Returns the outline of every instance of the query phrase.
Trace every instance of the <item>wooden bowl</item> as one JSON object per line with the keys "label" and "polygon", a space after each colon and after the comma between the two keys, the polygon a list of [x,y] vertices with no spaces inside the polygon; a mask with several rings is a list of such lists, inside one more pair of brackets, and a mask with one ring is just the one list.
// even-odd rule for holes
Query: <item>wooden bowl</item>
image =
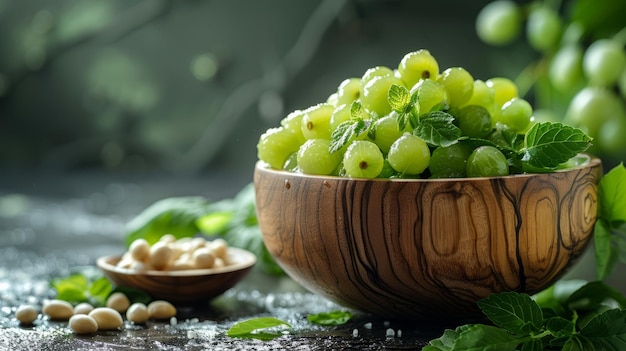
{"label": "wooden bowl", "polygon": [[286,273],[303,286],[342,305],[389,318],[431,321],[449,321],[480,316],[476,302],[492,293],[508,291],[536,293],[552,284],[583,252],[591,236],[597,213],[597,183],[602,173],[601,161],[593,156],[587,164],[570,169],[551,173],[514,175],[502,177],[428,180],[352,179],[328,176],[313,176],[270,169],[258,162],[254,173],[258,221],[267,248]]}
{"label": "wooden bowl", "polygon": [[252,268],[256,262],[256,257],[253,253],[239,248],[229,247],[228,252],[230,265],[218,268],[177,271],[164,271],[150,270],[143,272],[137,272],[115,266],[122,256],[110,256],[100,257],[97,261],[97,266],[101,269],[105,276],[118,286],[137,288],[146,292],[154,299],[164,299],[171,302],[194,302],[207,301],[219,295],[239,282]]}

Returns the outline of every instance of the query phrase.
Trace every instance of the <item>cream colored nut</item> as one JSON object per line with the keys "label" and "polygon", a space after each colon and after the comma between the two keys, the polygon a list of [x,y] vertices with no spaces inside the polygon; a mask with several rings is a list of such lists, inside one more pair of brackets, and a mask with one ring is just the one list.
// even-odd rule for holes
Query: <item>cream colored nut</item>
{"label": "cream colored nut", "polygon": [[145,239],[141,238],[133,241],[129,247],[129,251],[131,256],[134,260],[142,262],[146,262],[150,255],[150,245]]}
{"label": "cream colored nut", "polygon": [[135,261],[134,260],[129,252],[125,252],[117,263],[116,266],[122,268],[129,268],[131,264]]}
{"label": "cream colored nut", "polygon": [[206,247],[207,243],[207,242],[204,238],[200,237],[196,237],[192,239],[191,240],[190,246],[191,251],[194,251],[200,248]]}
{"label": "cream colored nut", "polygon": [[194,269],[195,267],[193,263],[190,259],[181,259],[177,260],[168,267],[168,270],[175,271],[187,270]]}
{"label": "cream colored nut", "polygon": [[150,265],[157,270],[161,270],[166,269],[172,260],[173,252],[172,248],[166,243],[161,241],[156,243],[151,247],[150,254]]}
{"label": "cream colored nut", "polygon": [[196,268],[213,268],[216,258],[213,253],[208,247],[202,247],[195,250],[192,256],[193,263]]}
{"label": "cream colored nut", "polygon": [[96,320],[88,315],[82,314],[78,314],[71,317],[69,321],[69,325],[72,330],[77,334],[91,334],[95,333],[98,329],[98,324]]}
{"label": "cream colored nut", "polygon": [[178,240],[176,238],[173,234],[166,234],[162,236],[161,237],[159,240],[161,242],[170,243],[174,243]]}
{"label": "cream colored nut", "polygon": [[25,324],[31,324],[37,319],[38,313],[37,309],[33,306],[31,305],[22,305],[17,308],[15,315],[15,317],[20,323]]}
{"label": "cream colored nut", "polygon": [[87,315],[88,314],[95,308],[90,304],[86,302],[85,302],[77,304],[74,308],[74,315],[81,314]]}
{"label": "cream colored nut", "polygon": [[168,319],[176,315],[176,309],[170,302],[163,300],[155,300],[147,306],[150,317],[154,319]]}
{"label": "cream colored nut", "polygon": [[130,302],[128,298],[124,293],[120,292],[115,292],[108,297],[106,302],[106,306],[115,310],[123,314],[127,310],[130,305]]}
{"label": "cream colored nut", "polygon": [[107,307],[99,307],[90,312],[88,316],[94,319],[98,326],[98,330],[114,330],[123,327],[123,320],[121,314],[117,311],[111,308]]}
{"label": "cream colored nut", "polygon": [[223,239],[216,239],[212,241],[211,242],[209,246],[209,247],[213,252],[215,256],[225,261],[226,257],[228,246],[227,242]]}
{"label": "cream colored nut", "polygon": [[43,306],[42,312],[46,315],[51,319],[56,320],[67,320],[74,314],[74,310],[72,305],[68,302],[63,300],[55,300],[57,299],[46,302]]}
{"label": "cream colored nut", "polygon": [[136,323],[143,323],[147,321],[150,317],[147,306],[142,303],[134,303],[127,309],[126,316],[127,320]]}
{"label": "cream colored nut", "polygon": [[152,267],[148,264],[143,262],[138,261],[134,261],[128,268],[134,272],[143,272],[148,270]]}
{"label": "cream colored nut", "polygon": [[219,258],[215,258],[214,263],[212,268],[221,268],[225,266],[226,265],[223,259]]}

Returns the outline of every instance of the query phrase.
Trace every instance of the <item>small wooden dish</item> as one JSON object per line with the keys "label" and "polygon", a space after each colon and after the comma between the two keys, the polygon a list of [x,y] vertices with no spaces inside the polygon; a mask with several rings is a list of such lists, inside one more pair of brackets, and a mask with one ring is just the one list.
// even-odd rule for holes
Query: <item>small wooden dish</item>
{"label": "small wooden dish", "polygon": [[150,270],[143,272],[137,272],[115,266],[122,256],[106,256],[98,258],[97,265],[106,277],[118,286],[136,288],[144,291],[156,299],[162,299],[172,302],[194,302],[207,301],[219,295],[239,282],[252,268],[256,262],[256,255],[244,249],[229,247],[228,252],[230,265],[218,268],[185,270],[181,271],[164,271]]}

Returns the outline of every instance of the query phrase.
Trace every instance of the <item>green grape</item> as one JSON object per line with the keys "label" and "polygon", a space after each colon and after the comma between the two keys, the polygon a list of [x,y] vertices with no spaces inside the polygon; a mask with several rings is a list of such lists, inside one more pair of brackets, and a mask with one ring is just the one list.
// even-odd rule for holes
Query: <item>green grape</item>
{"label": "green grape", "polygon": [[507,102],[502,106],[501,113],[498,121],[507,125],[517,132],[522,133],[528,129],[533,110],[531,105],[526,100],[519,98],[513,98]]}
{"label": "green grape", "polygon": [[533,111],[533,115],[531,118],[531,123],[550,122],[560,122],[560,118],[555,112],[555,111],[547,109],[537,109]]}
{"label": "green grape", "polygon": [[290,131],[281,127],[277,127],[275,128],[270,128],[260,136],[257,146],[257,155],[260,160],[268,164],[275,169],[282,169],[290,155],[299,149],[301,143],[297,136]]}
{"label": "green grape", "polygon": [[297,152],[293,152],[287,159],[284,164],[283,169],[291,172],[295,172],[298,170],[297,157]]}
{"label": "green grape", "polygon": [[465,103],[460,106],[460,107],[472,105],[476,105],[481,106],[487,109],[491,114],[495,107],[495,102],[493,90],[488,87],[484,81],[480,80],[475,80],[472,95],[470,99]]}
{"label": "green grape", "polygon": [[521,31],[522,22],[523,18],[521,9],[514,1],[504,0],[498,0],[490,3],[481,9],[476,19],[476,31],[479,38],[484,42],[491,45],[505,45],[510,43],[518,37]]}
{"label": "green grape", "polygon": [[487,109],[481,106],[475,105],[470,105],[461,108],[455,116],[458,126],[461,130],[463,135],[478,138],[486,138],[492,129],[492,124],[491,117]]}
{"label": "green grape", "polygon": [[528,41],[531,47],[538,51],[545,52],[551,50],[557,46],[561,37],[562,31],[562,24],[559,14],[548,6],[538,6],[531,10],[527,20],[527,24],[526,28]]}
{"label": "green grape", "polygon": [[384,159],[383,155],[377,145],[372,142],[364,140],[352,142],[346,151],[343,157],[343,166],[346,173],[346,176],[354,178],[376,178],[383,169]]}
{"label": "green grape", "polygon": [[428,50],[423,49],[408,53],[403,57],[398,67],[398,73],[400,77],[405,83],[408,88],[414,85],[419,81],[425,79],[437,79],[439,72],[439,66],[437,60],[432,56]]}
{"label": "green grape", "polygon": [[393,112],[391,114],[383,117],[375,121],[373,126],[374,130],[374,136],[373,141],[380,149],[383,153],[387,154],[392,144],[410,128],[407,124],[407,130],[403,131],[399,130],[397,119],[397,113]]}
{"label": "green grape", "polygon": [[618,87],[621,94],[622,98],[626,100],[626,69],[625,67],[622,71],[622,72],[618,81]]}
{"label": "green grape", "polygon": [[338,104],[338,95],[335,91],[335,93],[333,93],[327,98],[326,103],[333,106],[337,106]]}
{"label": "green grape", "polygon": [[383,76],[378,76],[373,78],[365,85],[361,97],[362,106],[369,111],[374,112],[379,116],[387,115],[391,110],[388,100],[388,96],[389,88],[393,85],[404,86],[404,82],[393,75],[387,75]]}
{"label": "green grape", "polygon": [[340,162],[342,157],[341,153],[336,153],[330,154],[329,149],[330,145],[330,141],[325,139],[309,139],[301,146],[297,152],[297,163],[299,168],[302,172],[307,174],[326,175],[332,174],[336,169]]}
{"label": "green grape", "polygon": [[390,75],[394,75],[394,71],[390,68],[385,66],[376,66],[366,70],[366,71],[361,78],[360,85],[362,94],[363,89],[367,83],[371,80],[376,77]]}
{"label": "green grape", "polygon": [[282,119],[280,123],[283,128],[288,130],[297,136],[301,144],[307,141],[302,132],[301,126],[304,113],[302,110],[295,110],[290,113],[284,118]]}
{"label": "green grape", "polygon": [[458,67],[452,67],[443,71],[437,79],[437,81],[447,90],[450,106],[454,106],[456,107],[460,106],[466,102],[472,97],[474,85],[474,79],[469,72],[467,72],[464,68]]}
{"label": "green grape", "polygon": [[331,132],[330,127],[330,119],[334,108],[332,105],[325,103],[321,103],[310,107],[303,111],[304,115],[302,119],[301,128],[303,136],[307,139],[330,139]]}
{"label": "green grape", "polygon": [[493,91],[494,95],[494,99],[497,106],[500,107],[505,103],[510,100],[518,96],[518,91],[517,87],[513,81],[507,78],[503,77],[496,77],[489,79],[485,82],[488,87]]}
{"label": "green grape", "polygon": [[573,126],[581,129],[594,139],[598,137],[600,128],[606,121],[612,118],[626,118],[623,103],[617,94],[608,89],[599,87],[586,87],[576,94],[572,99],[565,115],[564,122]]}
{"label": "green grape", "polygon": [[568,92],[578,88],[583,81],[582,61],[583,53],[582,49],[579,45],[576,44],[572,45],[568,45],[560,48],[550,62],[548,73],[548,77],[553,86],[560,91],[564,92]]}
{"label": "green grape", "polygon": [[432,153],[429,166],[429,169],[431,173],[431,178],[461,178],[467,176],[467,161],[471,152],[471,148],[464,144],[459,142],[445,147],[437,147]]}
{"label": "green grape", "polygon": [[429,166],[430,158],[430,151],[425,141],[417,136],[407,133],[396,140],[391,146],[387,157],[390,164],[394,170],[404,175],[419,175]]}
{"label": "green grape", "polygon": [[422,80],[413,86],[410,92],[411,94],[418,93],[418,101],[420,108],[419,110],[421,114],[429,113],[434,108],[442,105],[447,107],[449,98],[446,89],[441,84],[429,79],[427,80]]}
{"label": "green grape", "polygon": [[351,119],[351,104],[343,104],[337,106],[333,111],[331,115],[330,122],[330,128],[331,132],[337,128],[340,124]]}
{"label": "green grape", "polygon": [[592,43],[585,52],[583,58],[583,70],[588,80],[594,85],[609,87],[615,84],[626,65],[626,54],[621,44],[616,41],[608,39],[601,39]]}
{"label": "green grape", "polygon": [[471,152],[467,162],[467,177],[489,177],[504,176],[509,174],[509,168],[507,159],[501,151],[492,146],[480,146]]}
{"label": "green grape", "polygon": [[337,93],[337,105],[346,104],[350,104],[355,100],[359,99],[360,95],[361,79],[359,78],[348,78],[341,82],[338,88]]}
{"label": "green grape", "polygon": [[623,159],[626,155],[626,115],[620,116],[615,116],[604,123],[600,128],[598,132],[598,137],[594,141],[603,154],[614,157]]}

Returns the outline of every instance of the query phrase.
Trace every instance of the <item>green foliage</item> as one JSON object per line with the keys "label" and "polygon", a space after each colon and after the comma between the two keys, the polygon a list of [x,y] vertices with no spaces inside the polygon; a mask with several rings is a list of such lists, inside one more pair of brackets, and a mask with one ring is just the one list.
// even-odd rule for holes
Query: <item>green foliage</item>
{"label": "green foliage", "polygon": [[277,332],[268,332],[267,329],[281,327],[286,327],[291,328],[291,324],[273,317],[262,317],[251,319],[234,324],[225,334],[230,337],[249,338],[264,340],[270,340],[274,338],[282,336],[282,334]]}
{"label": "green foliage", "polygon": [[418,136],[431,146],[448,146],[457,142],[463,133],[461,131],[454,123],[455,118],[448,113],[441,111],[434,111],[421,115],[418,124],[414,130],[414,135]]}
{"label": "green foliage", "polygon": [[535,124],[525,135],[522,161],[527,162],[534,167],[540,168],[555,169],[558,165],[567,161],[571,158],[587,149],[591,144],[591,138],[585,134],[582,130],[557,122],[545,122]]}
{"label": "green foliage", "polygon": [[83,272],[76,272],[64,277],[57,277],[52,279],[50,283],[51,287],[55,289],[57,293],[56,299],[68,301],[73,304],[77,304],[83,302],[87,302],[95,306],[104,306],[108,297],[112,291],[112,286],[108,280],[102,276],[97,276]]}
{"label": "green foliage", "polygon": [[307,316],[307,320],[312,323],[321,325],[330,326],[341,325],[347,323],[353,316],[352,312],[346,311],[342,311],[338,310],[336,311],[324,312],[316,314],[310,314]]}

